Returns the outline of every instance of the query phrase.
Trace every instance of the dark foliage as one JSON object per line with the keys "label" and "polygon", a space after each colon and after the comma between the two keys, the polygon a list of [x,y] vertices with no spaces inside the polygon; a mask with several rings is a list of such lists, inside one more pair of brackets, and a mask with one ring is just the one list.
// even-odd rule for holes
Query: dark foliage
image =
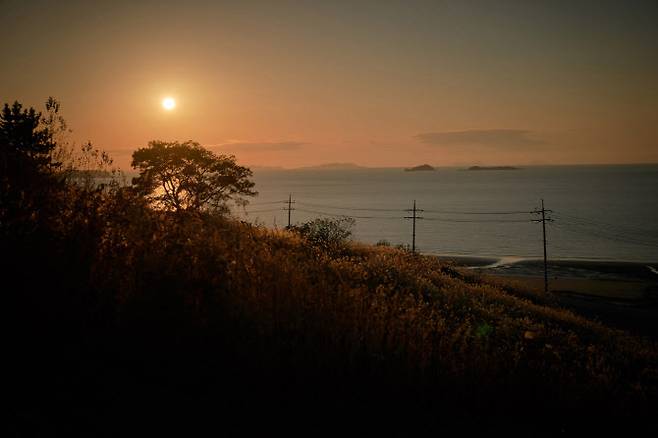
{"label": "dark foliage", "polygon": [[0,117],[0,141],[2,145],[3,167],[4,171],[10,171],[12,167],[16,168],[15,173],[23,172],[30,173],[41,172],[45,173],[58,165],[52,161],[51,153],[56,145],[52,137],[52,132],[43,125],[44,121],[41,113],[37,113],[33,108],[23,109],[19,102],[15,102],[12,106],[5,104]]}
{"label": "dark foliage", "polygon": [[[55,208],[49,200],[60,187],[57,183],[54,172],[62,165],[51,157],[56,145],[53,137],[54,133],[47,124],[41,113],[36,112],[33,108],[25,109],[16,101],[12,106],[5,104],[0,117],[0,223],[2,227],[3,238],[10,240],[28,234],[38,232],[37,227],[41,221],[40,216],[49,214],[46,210]],[[55,104],[50,99],[49,104]]]}
{"label": "dark foliage", "polygon": [[292,227],[292,230],[297,232],[312,245],[320,249],[329,253],[335,253],[345,248],[346,244],[350,241],[352,234],[352,229],[355,223],[355,219],[348,217],[343,217],[339,218],[317,218],[299,225]]}

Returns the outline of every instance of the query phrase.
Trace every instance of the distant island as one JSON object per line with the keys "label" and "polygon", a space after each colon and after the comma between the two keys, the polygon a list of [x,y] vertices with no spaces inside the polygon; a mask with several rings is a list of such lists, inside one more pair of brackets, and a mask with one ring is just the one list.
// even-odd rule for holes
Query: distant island
{"label": "distant island", "polygon": [[423,164],[423,165],[416,166],[411,168],[405,168],[404,170],[405,172],[420,171],[433,171],[436,169],[435,168],[427,164]]}
{"label": "distant island", "polygon": [[466,169],[466,170],[470,171],[489,170],[519,170],[519,168],[511,166],[472,166]]}
{"label": "distant island", "polygon": [[351,163],[329,163],[313,166],[301,167],[297,169],[304,170],[350,170],[363,169],[366,167]]}
{"label": "distant island", "polygon": [[249,166],[252,170],[265,171],[276,171],[285,170],[285,168],[281,166],[270,166],[252,165],[254,166]]}

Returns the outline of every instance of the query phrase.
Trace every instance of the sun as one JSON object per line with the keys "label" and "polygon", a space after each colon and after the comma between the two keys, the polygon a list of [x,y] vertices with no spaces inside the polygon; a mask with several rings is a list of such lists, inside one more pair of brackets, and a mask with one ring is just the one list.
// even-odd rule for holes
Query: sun
{"label": "sun", "polygon": [[171,97],[167,97],[162,100],[162,105],[165,110],[169,111],[174,109],[176,105],[176,104],[175,100]]}

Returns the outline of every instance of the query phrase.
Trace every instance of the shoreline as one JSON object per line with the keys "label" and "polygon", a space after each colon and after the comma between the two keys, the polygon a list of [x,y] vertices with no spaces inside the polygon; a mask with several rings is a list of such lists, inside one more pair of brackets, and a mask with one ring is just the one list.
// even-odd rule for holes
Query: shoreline
{"label": "shoreline", "polygon": [[[600,322],[605,325],[630,332],[636,335],[644,336],[658,341],[658,281],[591,279],[549,279],[549,294],[555,297],[559,306],[570,310],[589,319]],[[544,276],[516,276],[489,274],[483,274],[483,277],[501,280],[512,285],[541,293],[544,287]]]}
{"label": "shoreline", "polygon": [[[599,321],[609,326],[653,339],[658,341],[658,264],[620,261],[562,260],[548,260],[549,293],[556,298],[559,306],[593,320]],[[495,258],[489,257],[454,256],[436,256],[441,260],[452,263],[459,268],[480,274],[484,278],[491,278],[517,287],[542,293],[544,289],[543,260],[512,257]]]}
{"label": "shoreline", "polygon": [[[658,262],[645,262],[571,259],[562,259],[552,260],[548,259],[548,265],[549,279],[579,279],[602,280],[632,280],[658,282]],[[434,255],[441,261],[453,263],[457,266],[499,276],[524,277],[543,277],[544,273],[543,259],[518,257],[457,256],[453,255]]]}

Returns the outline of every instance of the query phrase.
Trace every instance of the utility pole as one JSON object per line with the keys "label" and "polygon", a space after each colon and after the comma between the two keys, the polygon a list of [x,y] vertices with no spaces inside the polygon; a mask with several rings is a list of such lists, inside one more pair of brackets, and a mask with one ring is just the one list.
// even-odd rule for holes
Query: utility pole
{"label": "utility pole", "polygon": [[416,220],[419,219],[423,219],[422,217],[418,216],[417,217],[417,212],[422,212],[425,210],[417,209],[416,206],[416,200],[414,200],[413,203],[413,209],[409,209],[405,210],[408,211],[412,212],[412,216],[406,216],[405,219],[412,219],[412,252],[415,253],[415,248],[416,228]]}
{"label": "utility pole", "polygon": [[531,213],[536,214],[541,213],[541,219],[533,220],[532,222],[542,222],[543,240],[543,250],[544,272],[544,292],[548,294],[548,278],[547,257],[546,234],[546,222],[551,222],[554,220],[550,218],[546,218],[546,213],[550,213],[553,211],[545,209],[544,205],[544,201],[545,200],[541,199],[541,210],[536,210]]}
{"label": "utility pole", "polygon": [[285,208],[288,212],[288,224],[287,228],[290,229],[291,227],[291,211],[295,209],[291,207],[293,206],[291,205],[295,203],[296,202],[292,200],[292,198],[291,194],[289,194],[289,198],[287,204],[287,208]]}

